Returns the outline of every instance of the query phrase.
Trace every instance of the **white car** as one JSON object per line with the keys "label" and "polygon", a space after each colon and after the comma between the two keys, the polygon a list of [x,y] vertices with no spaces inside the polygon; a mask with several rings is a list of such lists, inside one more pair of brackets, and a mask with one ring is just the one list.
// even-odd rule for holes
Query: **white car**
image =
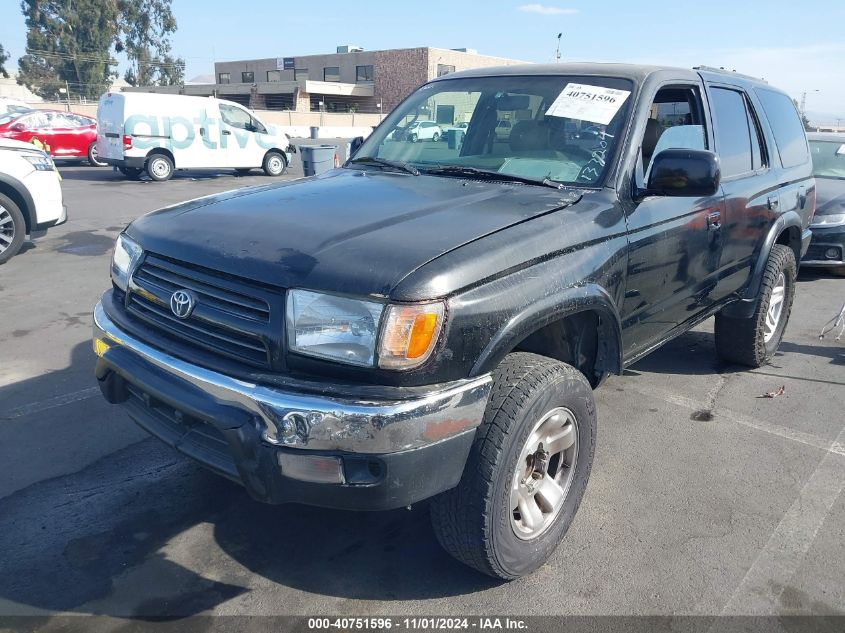
{"label": "white car", "polygon": [[0,115],[11,113],[24,112],[33,109],[27,104],[17,100],[5,98],[0,98]]}
{"label": "white car", "polygon": [[0,138],[0,264],[5,263],[19,251],[27,234],[34,238],[43,235],[49,227],[65,223],[67,216],[63,201],[60,179],[52,158],[46,153],[27,143],[10,139]]}
{"label": "white car", "polygon": [[285,172],[295,151],[288,136],[271,125],[266,125],[251,112],[238,103],[207,97],[128,92],[124,93],[107,93],[100,98],[97,116],[97,144],[98,160],[114,166],[127,177],[136,178],[145,172],[153,181],[167,181],[177,169],[209,169],[232,168],[243,174],[254,168],[262,168],[267,176],[280,176]]}
{"label": "white car", "polygon": [[426,140],[439,141],[442,135],[442,130],[438,124],[432,121],[413,121],[406,126],[401,134],[401,139],[394,134],[394,138],[411,142]]}

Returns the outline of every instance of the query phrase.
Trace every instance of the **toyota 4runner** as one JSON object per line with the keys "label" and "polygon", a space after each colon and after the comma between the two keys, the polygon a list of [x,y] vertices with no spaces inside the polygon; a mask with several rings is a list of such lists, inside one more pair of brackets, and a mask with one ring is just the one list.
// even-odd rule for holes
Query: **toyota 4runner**
{"label": "toyota 4runner", "polygon": [[[131,223],[117,241],[111,270],[112,284],[94,310],[96,376],[107,401],[122,405],[138,424],[184,453],[240,484],[258,501],[368,510],[399,508],[430,498],[432,523],[440,544],[457,559],[491,576],[510,579],[533,571],[549,557],[570,525],[585,491],[595,450],[597,416],[591,389],[656,348],[715,314],[716,350],[727,361],[757,367],[772,357],[784,333],[795,292],[796,265],[809,242],[815,195],[807,140],[790,97],[762,81],[729,72],[604,64],[557,64],[485,69],[450,74],[421,86],[393,111],[342,167],[317,177],[219,194],[153,212]],[[388,141],[388,137],[421,121],[468,121],[462,143]],[[496,123],[513,121],[506,139]]]}

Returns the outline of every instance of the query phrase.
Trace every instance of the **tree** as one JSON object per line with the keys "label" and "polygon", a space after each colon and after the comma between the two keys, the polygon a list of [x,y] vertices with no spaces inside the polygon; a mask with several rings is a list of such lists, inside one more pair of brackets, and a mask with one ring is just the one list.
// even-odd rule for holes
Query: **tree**
{"label": "tree", "polygon": [[117,52],[124,52],[129,60],[131,65],[124,75],[125,80],[132,85],[171,85],[184,83],[184,61],[171,55],[171,47],[170,36],[177,30],[177,24],[171,9],[172,0],[118,0],[119,30],[116,45]]}
{"label": "tree", "polygon": [[8,52],[7,54],[2,44],[0,44],[0,76],[6,78],[10,77],[5,67],[5,63],[9,58]]}
{"label": "tree", "polygon": [[793,99],[793,102],[800,116],[802,123],[804,127],[805,131],[815,131],[811,123],[806,114],[801,108],[797,99]]}
{"label": "tree", "polygon": [[118,33],[117,0],[22,0],[21,7],[27,26],[27,53],[20,59],[18,82],[45,98],[55,99],[67,85],[71,95],[95,99],[107,89],[114,77],[113,68],[116,63],[110,52]]}

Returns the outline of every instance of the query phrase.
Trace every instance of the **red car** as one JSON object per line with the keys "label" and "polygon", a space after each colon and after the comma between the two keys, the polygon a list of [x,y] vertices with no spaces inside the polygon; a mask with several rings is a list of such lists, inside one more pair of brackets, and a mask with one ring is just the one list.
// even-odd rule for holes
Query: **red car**
{"label": "red car", "polygon": [[49,146],[49,151],[55,160],[68,159],[86,159],[91,165],[100,166],[104,164],[97,160],[96,147],[96,120],[87,116],[66,112],[51,110],[32,110],[24,112],[16,112],[0,116],[0,137],[29,142],[34,138]]}

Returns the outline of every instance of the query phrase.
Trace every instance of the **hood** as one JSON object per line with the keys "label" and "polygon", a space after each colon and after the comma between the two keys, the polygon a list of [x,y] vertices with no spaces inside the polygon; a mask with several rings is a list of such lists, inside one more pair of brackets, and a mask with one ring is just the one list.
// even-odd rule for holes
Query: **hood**
{"label": "hood", "polygon": [[816,215],[821,215],[845,213],[845,179],[827,178],[816,177]]}
{"label": "hood", "polygon": [[528,185],[468,181],[464,179],[339,168],[317,178],[222,193],[154,212],[135,221],[126,231],[147,251],[284,288],[297,287],[362,295],[386,296],[408,274],[439,256],[492,233],[571,204],[579,198],[573,192]]}
{"label": "hood", "polygon": [[[0,149],[21,149],[33,151],[41,151],[34,144],[7,138],[0,137]],[[1,130],[0,134],[2,134]]]}

